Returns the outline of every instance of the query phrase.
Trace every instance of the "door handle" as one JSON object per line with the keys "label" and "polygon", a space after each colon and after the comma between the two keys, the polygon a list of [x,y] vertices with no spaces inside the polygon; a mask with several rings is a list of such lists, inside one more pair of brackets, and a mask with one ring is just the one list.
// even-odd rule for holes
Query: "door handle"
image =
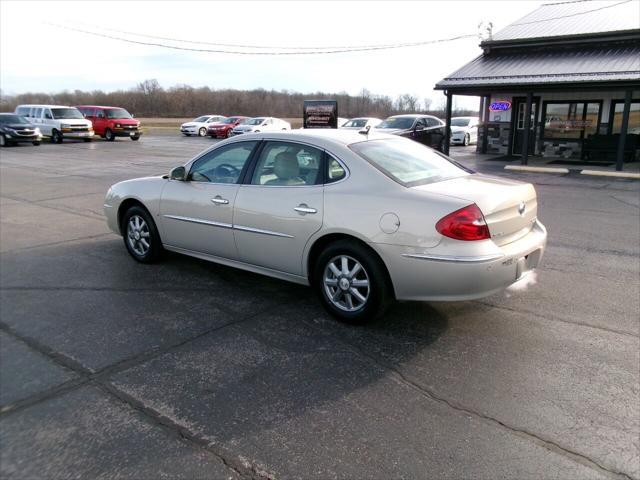
{"label": "door handle", "polygon": [[317,213],[317,210],[308,206],[308,205],[303,203],[296,207],[294,207],[294,210],[302,214],[313,214]]}
{"label": "door handle", "polygon": [[215,204],[229,204],[229,202],[228,200],[223,198],[219,195],[218,195],[210,200]]}

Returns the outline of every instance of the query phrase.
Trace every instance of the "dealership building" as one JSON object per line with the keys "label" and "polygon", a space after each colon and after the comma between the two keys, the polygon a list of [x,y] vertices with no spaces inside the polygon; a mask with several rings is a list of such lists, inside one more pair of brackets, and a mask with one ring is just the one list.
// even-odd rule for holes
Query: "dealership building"
{"label": "dealership building", "polygon": [[481,42],[482,54],[436,84],[436,89],[444,91],[447,97],[447,123],[450,123],[452,95],[481,96],[481,125],[476,151],[520,158],[523,165],[533,155],[569,163],[573,160],[599,162],[621,170],[626,162],[640,160],[640,11],[636,0],[626,2],[584,1],[547,4]]}

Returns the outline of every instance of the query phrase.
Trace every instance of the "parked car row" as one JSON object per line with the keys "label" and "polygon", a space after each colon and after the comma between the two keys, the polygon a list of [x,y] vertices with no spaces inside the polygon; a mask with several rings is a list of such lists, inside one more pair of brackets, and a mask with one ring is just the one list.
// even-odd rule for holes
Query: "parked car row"
{"label": "parked car row", "polygon": [[18,106],[13,114],[7,113],[0,114],[2,127],[0,129],[0,147],[21,142],[30,142],[37,146],[44,137],[49,137],[52,143],[61,143],[65,138],[81,139],[87,142],[97,135],[111,142],[117,137],[127,137],[134,141],[138,140],[142,134],[140,130],[140,124],[125,108],[87,105],[79,106],[43,105],[28,104]]}
{"label": "parked car row", "polygon": [[209,135],[213,138],[226,138],[235,135],[251,132],[291,130],[291,126],[289,122],[273,117],[255,117],[235,116],[227,117],[220,115],[202,115],[189,122],[183,123],[180,128],[180,132],[186,136],[196,135],[202,137]]}

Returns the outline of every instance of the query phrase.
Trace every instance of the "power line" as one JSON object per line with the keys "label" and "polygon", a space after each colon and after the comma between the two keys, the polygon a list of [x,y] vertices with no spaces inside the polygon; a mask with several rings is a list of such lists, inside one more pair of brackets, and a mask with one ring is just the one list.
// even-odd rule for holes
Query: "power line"
{"label": "power line", "polygon": [[453,41],[466,38],[478,37],[476,34],[461,35],[448,38],[408,43],[384,45],[356,47],[340,47],[319,51],[260,51],[256,52],[236,50],[196,48],[130,39],[118,36],[100,33],[48,22],[44,22],[50,25],[60,28],[90,35],[139,45],[152,46],[177,50],[197,52],[245,55],[278,56],[305,55],[332,54],[384,50],[419,46]]}

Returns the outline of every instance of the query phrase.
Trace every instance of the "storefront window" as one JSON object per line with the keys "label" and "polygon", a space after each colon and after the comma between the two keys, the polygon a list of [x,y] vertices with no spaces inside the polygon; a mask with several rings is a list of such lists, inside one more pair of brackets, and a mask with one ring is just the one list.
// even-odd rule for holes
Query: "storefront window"
{"label": "storefront window", "polygon": [[[640,101],[635,101],[631,103],[629,116],[627,133],[632,134],[640,134]],[[620,101],[614,101],[613,116],[611,123],[611,130],[614,134],[618,133],[619,134],[621,130],[622,121],[624,106],[624,102]]]}
{"label": "storefront window", "polygon": [[545,107],[544,130],[543,137],[549,139],[581,139],[598,132],[598,121],[600,110],[600,103],[589,103],[577,102],[555,103],[545,102]]}

